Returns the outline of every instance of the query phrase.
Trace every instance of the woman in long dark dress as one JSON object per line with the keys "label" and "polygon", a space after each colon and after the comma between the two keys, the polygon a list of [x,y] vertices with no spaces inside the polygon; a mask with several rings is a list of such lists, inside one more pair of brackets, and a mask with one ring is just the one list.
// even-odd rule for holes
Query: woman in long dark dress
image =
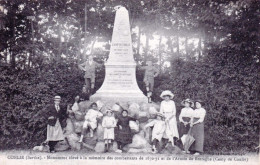
{"label": "woman in long dark dress", "polygon": [[132,143],[133,133],[132,135],[131,130],[129,124],[130,121],[137,121],[137,120],[129,116],[128,117],[128,112],[127,110],[123,110],[121,114],[118,118],[117,127],[115,130],[116,138],[115,136],[115,141],[116,141],[118,145],[118,149],[119,150],[115,151],[121,153],[124,146],[128,144]]}
{"label": "woman in long dark dress", "polygon": [[193,128],[192,129],[191,133],[195,139],[195,141],[192,145],[190,149],[191,151],[195,152],[194,155],[201,155],[199,154],[203,153],[204,139],[204,119],[206,114],[206,110],[201,106],[204,106],[204,103],[200,100],[196,100],[195,103],[196,108],[193,113],[193,122],[189,125]]}

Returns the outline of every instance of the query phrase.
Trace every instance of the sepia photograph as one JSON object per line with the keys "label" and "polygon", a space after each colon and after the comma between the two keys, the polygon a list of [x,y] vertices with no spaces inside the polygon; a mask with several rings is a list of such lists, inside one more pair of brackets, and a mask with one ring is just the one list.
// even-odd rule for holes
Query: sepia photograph
{"label": "sepia photograph", "polygon": [[0,0],[0,165],[44,165],[55,164],[72,165],[87,164],[104,165],[126,164],[130,165],[145,164],[188,164],[259,165],[260,133],[260,0],[255,0]]}

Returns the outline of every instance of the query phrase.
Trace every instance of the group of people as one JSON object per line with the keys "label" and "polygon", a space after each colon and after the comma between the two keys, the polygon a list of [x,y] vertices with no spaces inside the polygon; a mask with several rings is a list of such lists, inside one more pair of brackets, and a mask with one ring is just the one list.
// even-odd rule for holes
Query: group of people
{"label": "group of people", "polygon": [[[206,112],[203,107],[203,102],[199,100],[193,101],[189,99],[186,99],[182,101],[183,108],[179,116],[179,124],[177,124],[176,109],[175,102],[172,100],[174,96],[172,92],[166,89],[160,96],[163,100],[160,106],[160,111],[156,114],[156,118],[145,125],[144,129],[152,128],[152,136],[151,140],[153,153],[159,153],[165,148],[167,144],[173,145],[180,144],[183,146],[183,142],[179,139],[188,132],[194,137],[195,141],[190,148],[190,151],[184,151],[187,153],[198,155],[203,152],[204,138],[204,119]],[[88,130],[89,136],[93,137],[94,132],[98,125],[98,119],[102,120],[101,124],[104,129],[105,152],[109,151],[114,141],[116,141],[118,148],[117,152],[121,153],[125,145],[132,143],[133,134],[129,125],[130,121],[134,121],[138,124],[138,120],[129,116],[127,110],[123,109],[119,115],[114,113],[112,109],[106,109],[106,113],[102,114],[99,110],[97,105],[94,101],[86,113],[84,119],[83,127],[79,141],[81,143]],[[54,101],[54,106],[49,107],[49,112],[46,113],[48,118],[47,135],[47,141],[49,142],[50,152],[55,152],[54,148],[57,142],[61,140],[65,140],[62,130],[62,119],[68,113],[61,110],[60,103],[60,96],[55,96]],[[72,113],[79,108],[77,104],[74,104],[69,112]],[[76,97],[76,103],[80,98]],[[195,102],[195,110],[193,108]]]}
{"label": "group of people", "polygon": [[102,123],[103,124],[101,124],[104,129],[104,133],[103,137],[105,142],[105,152],[108,152],[113,144],[114,139],[117,143],[118,149],[116,152],[120,152],[121,154],[123,147],[127,144],[132,143],[132,139],[133,133],[132,135],[131,130],[129,125],[130,121],[132,121],[139,122],[135,118],[128,116],[128,111],[123,109],[120,115],[115,115],[113,114],[113,110],[109,109],[106,110],[105,117],[98,109],[97,103],[93,102],[91,105],[85,116],[85,120],[83,124],[83,128],[81,134],[79,142],[82,143],[85,135],[88,130],[89,132],[89,136],[93,138],[93,133],[96,128],[97,128],[98,124],[98,119],[101,119],[103,116]]}
{"label": "group of people", "polygon": [[[203,153],[204,139],[204,120],[206,113],[205,109],[202,107],[204,104],[201,100],[197,100],[194,102],[190,99],[183,100],[181,104],[185,107],[181,109],[179,117],[179,125],[177,124],[176,113],[176,108],[175,103],[172,99],[174,96],[171,91],[167,90],[167,91],[162,92],[161,97],[163,100],[160,106],[160,111],[157,115],[157,118],[146,125],[145,127],[153,127],[152,138],[153,152],[160,152],[164,148],[167,143],[171,143],[173,146],[178,143],[185,153],[189,154],[190,153],[195,155],[199,155]],[[190,146],[189,150],[184,150],[184,143],[185,139],[181,138],[182,136],[189,134],[195,139],[194,143]],[[193,108],[195,102],[195,110]]]}

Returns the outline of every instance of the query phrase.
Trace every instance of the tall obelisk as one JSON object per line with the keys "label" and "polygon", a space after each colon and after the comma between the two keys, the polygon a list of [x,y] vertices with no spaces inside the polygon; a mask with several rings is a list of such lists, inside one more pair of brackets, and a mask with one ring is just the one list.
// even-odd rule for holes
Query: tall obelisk
{"label": "tall obelisk", "polygon": [[109,101],[110,102],[126,102],[130,101],[139,103],[144,102],[148,102],[147,98],[138,87],[136,79],[136,63],[134,60],[133,55],[131,35],[130,29],[129,16],[127,9],[124,7],[120,7],[116,12],[115,20],[114,25],[111,45],[110,50],[109,57],[105,65],[105,79],[102,85],[98,91],[93,95],[90,98],[91,101],[101,100],[105,102]]}

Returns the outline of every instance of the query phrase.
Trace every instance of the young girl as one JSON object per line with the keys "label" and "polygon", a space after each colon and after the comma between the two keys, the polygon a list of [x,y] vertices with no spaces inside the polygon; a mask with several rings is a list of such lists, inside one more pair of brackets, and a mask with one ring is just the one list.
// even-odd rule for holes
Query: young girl
{"label": "young girl", "polygon": [[116,123],[117,123],[114,116],[113,115],[112,111],[111,110],[107,110],[107,112],[106,110],[107,116],[104,117],[102,123],[102,127],[104,128],[104,132],[105,148],[105,152],[108,152],[110,148],[111,144],[112,146],[112,142],[114,139],[114,127],[116,127]]}
{"label": "young girl", "polygon": [[201,106],[204,106],[204,104],[201,100],[197,100],[196,102],[195,100],[195,105],[196,109],[193,112],[193,122],[189,125],[192,127],[192,131],[191,132],[194,138],[195,138],[195,142],[192,145],[190,150],[195,152],[194,156],[195,155],[200,155],[200,153],[203,153],[204,139],[204,119],[206,114],[206,110]]}
{"label": "young girl", "polygon": [[146,129],[148,127],[153,127],[152,133],[152,137],[153,153],[161,152],[160,151],[159,142],[160,142],[162,138],[166,128],[166,125],[164,119],[165,121],[165,116],[163,114],[159,113],[157,113],[157,118],[154,120],[145,125],[144,129]]}
{"label": "young girl", "polygon": [[83,128],[79,142],[82,142],[83,140],[84,134],[89,128],[90,132],[90,137],[93,137],[93,132],[95,128],[96,130],[97,126],[97,118],[101,118],[103,115],[102,113],[97,110],[97,105],[96,103],[92,103],[91,105],[91,109],[89,109],[85,116],[85,120],[83,124]]}
{"label": "young girl", "polygon": [[168,142],[171,142],[174,147],[174,141],[177,139],[179,139],[179,135],[177,126],[176,115],[176,109],[175,102],[172,100],[171,100],[174,96],[172,92],[168,90],[164,91],[163,91],[160,97],[164,99],[161,103],[160,108],[160,113],[162,113],[165,117],[166,128],[165,133],[163,138],[168,139]]}
{"label": "young girl", "polygon": [[129,116],[128,117],[128,112],[127,110],[123,110],[121,113],[121,116],[118,117],[118,119],[116,133],[116,141],[118,145],[118,149],[119,150],[115,151],[121,153],[123,148],[126,144],[132,143],[132,139],[133,135],[132,136],[131,130],[129,124],[130,121],[135,121],[139,122],[137,120]]}
{"label": "young girl", "polygon": [[[190,128],[191,118],[192,120],[193,114],[193,109],[190,107],[193,107],[194,103],[189,99],[186,99],[181,102],[181,104],[185,107],[181,109],[181,112],[179,116],[180,125],[179,130],[180,128],[180,137],[181,137],[185,134],[187,134]],[[188,153],[189,153],[189,151],[185,151]]]}

